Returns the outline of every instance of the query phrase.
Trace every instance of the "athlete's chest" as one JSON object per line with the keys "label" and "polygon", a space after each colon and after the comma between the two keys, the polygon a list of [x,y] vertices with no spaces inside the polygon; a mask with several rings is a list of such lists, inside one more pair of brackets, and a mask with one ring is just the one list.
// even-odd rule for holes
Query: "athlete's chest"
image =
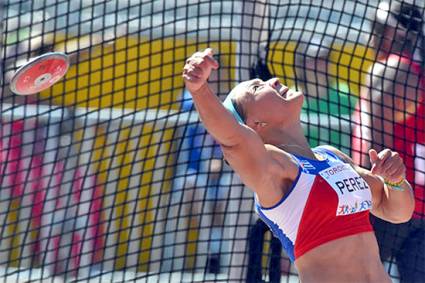
{"label": "athlete's chest", "polygon": [[[320,182],[315,182],[315,186],[322,186],[325,191],[325,195],[332,194],[336,195],[338,201],[335,212],[337,216],[352,214],[370,209],[372,205],[372,197],[370,188],[366,181],[348,164],[340,162],[340,163],[333,164],[327,168],[322,170],[317,174],[316,178],[324,181]],[[312,190],[313,193],[316,190]]]}
{"label": "athlete's chest", "polygon": [[347,215],[357,213],[362,211],[369,210],[372,206],[372,197],[369,185],[358,173],[353,167],[332,156],[326,156],[326,160],[320,161],[301,159],[300,162],[304,174],[312,175],[311,182],[307,186],[312,187],[308,191],[308,199],[326,208],[326,210],[332,209],[334,215],[339,216]]}

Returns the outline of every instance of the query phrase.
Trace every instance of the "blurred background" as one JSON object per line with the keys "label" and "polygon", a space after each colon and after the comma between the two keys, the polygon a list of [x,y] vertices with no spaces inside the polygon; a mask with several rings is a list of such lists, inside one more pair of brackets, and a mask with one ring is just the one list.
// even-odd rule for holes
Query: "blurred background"
{"label": "blurred background", "polygon": [[[219,147],[202,126],[181,78],[181,72],[186,58],[196,51],[210,46],[214,49],[221,68],[209,79],[214,90],[222,99],[237,82],[256,76],[274,75],[291,88],[303,90],[307,98],[303,107],[302,119],[310,145],[331,144],[349,154],[351,150],[352,115],[368,70],[376,58],[370,46],[371,23],[378,5],[376,0],[317,1],[303,0],[213,1],[185,0],[72,0],[48,0],[40,1],[6,0],[1,2],[2,13],[0,135],[0,282],[67,281],[114,282],[132,281],[143,282],[223,282],[255,280],[298,282],[296,271],[266,228],[257,223],[252,195],[223,161]],[[51,51],[65,52],[70,56],[71,66],[65,78],[46,91],[30,96],[17,96],[9,90],[10,77],[23,63],[34,57]],[[399,282],[395,261],[390,260],[385,264],[394,281]],[[414,56],[415,60],[422,60],[419,50]],[[424,1],[416,3],[424,8]]]}

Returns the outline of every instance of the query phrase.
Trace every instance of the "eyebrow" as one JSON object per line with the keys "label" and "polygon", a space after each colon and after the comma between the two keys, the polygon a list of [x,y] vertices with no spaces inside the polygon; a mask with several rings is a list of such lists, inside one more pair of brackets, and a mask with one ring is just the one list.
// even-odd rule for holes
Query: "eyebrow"
{"label": "eyebrow", "polygon": [[253,95],[254,95],[254,91],[252,91],[252,87],[254,86],[258,86],[261,87],[264,83],[265,82],[260,79],[255,79],[251,81],[251,82],[247,87],[249,93]]}
{"label": "eyebrow", "polygon": [[264,82],[260,79],[254,79],[249,86],[249,87],[263,83]]}

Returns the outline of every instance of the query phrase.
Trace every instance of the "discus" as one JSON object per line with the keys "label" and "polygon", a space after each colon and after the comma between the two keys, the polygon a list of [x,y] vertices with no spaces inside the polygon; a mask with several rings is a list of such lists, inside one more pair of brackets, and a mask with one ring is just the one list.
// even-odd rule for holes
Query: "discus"
{"label": "discus", "polygon": [[66,73],[69,67],[69,59],[66,54],[58,52],[50,52],[34,58],[19,68],[13,76],[10,83],[10,88],[13,93],[20,95],[29,95],[37,93],[49,88],[63,77]]}

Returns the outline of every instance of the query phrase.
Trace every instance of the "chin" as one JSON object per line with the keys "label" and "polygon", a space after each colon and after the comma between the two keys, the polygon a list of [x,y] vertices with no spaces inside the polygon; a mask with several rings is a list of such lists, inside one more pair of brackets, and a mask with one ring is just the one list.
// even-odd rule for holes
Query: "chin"
{"label": "chin", "polygon": [[299,121],[300,119],[301,112],[304,99],[304,95],[301,93],[295,97],[295,96],[284,105],[279,111],[279,113],[282,113],[281,120],[280,122],[285,124],[289,121]]}
{"label": "chin", "polygon": [[291,100],[290,100],[292,105],[301,111],[302,106],[304,101],[304,97],[305,97],[303,93],[298,91],[297,92],[293,92],[295,93],[291,96]]}
{"label": "chin", "polygon": [[298,119],[300,117],[303,104],[304,100],[304,95],[302,92],[298,92],[299,94],[298,96],[294,97],[293,101],[291,106],[292,110]]}

